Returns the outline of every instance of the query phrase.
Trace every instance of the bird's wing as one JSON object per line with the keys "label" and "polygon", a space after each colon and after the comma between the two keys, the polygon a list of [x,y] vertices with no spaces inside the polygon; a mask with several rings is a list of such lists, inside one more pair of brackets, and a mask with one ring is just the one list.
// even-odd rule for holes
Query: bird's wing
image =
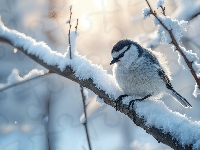
{"label": "bird's wing", "polygon": [[155,55],[149,50],[146,49],[145,53],[143,54],[145,58],[149,60],[149,62],[155,66],[158,70],[156,71],[158,71],[158,75],[159,75],[162,80],[163,78],[164,83],[165,81],[166,86],[168,89],[172,89],[173,88],[169,78],[168,77],[165,73],[165,72],[161,67],[159,62]]}
{"label": "bird's wing", "polygon": [[169,89],[172,89],[173,88],[171,83],[169,79],[165,73],[163,69],[162,71],[161,67],[159,70],[158,68],[158,75],[162,78],[160,79],[164,79],[162,80],[166,83],[166,87]]}

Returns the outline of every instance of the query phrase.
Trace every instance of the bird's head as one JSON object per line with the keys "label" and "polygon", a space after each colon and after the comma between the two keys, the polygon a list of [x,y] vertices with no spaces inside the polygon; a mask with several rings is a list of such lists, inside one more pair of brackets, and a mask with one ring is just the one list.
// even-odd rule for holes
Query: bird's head
{"label": "bird's head", "polygon": [[128,39],[124,39],[119,41],[113,46],[112,52],[111,50],[111,54],[113,59],[110,63],[110,65],[111,65],[120,61],[125,61],[123,62],[129,61],[133,61],[142,55],[143,51],[143,49],[140,45],[135,42],[132,41]]}

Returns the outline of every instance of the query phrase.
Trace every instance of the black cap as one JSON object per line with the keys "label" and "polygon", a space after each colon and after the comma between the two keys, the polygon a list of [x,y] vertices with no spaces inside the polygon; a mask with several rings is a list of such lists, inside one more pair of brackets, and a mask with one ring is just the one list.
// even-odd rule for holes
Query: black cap
{"label": "black cap", "polygon": [[118,52],[126,46],[128,46],[135,43],[135,42],[132,41],[128,39],[124,39],[119,41],[113,46],[112,52],[111,50],[111,53],[116,52]]}

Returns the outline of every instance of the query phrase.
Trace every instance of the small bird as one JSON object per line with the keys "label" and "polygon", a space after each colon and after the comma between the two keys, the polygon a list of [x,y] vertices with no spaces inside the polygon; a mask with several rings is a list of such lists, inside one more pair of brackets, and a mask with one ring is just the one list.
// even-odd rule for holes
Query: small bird
{"label": "small bird", "polygon": [[[137,96],[142,98],[140,99],[135,99],[141,101],[149,97],[154,99],[159,98],[165,93],[172,95],[174,99],[178,101],[182,106],[187,107],[192,107],[192,105],[183,97],[174,90],[170,80],[171,79],[170,74],[169,68],[166,61],[164,56],[160,53],[141,47],[138,43],[128,39],[123,39],[116,43],[113,47],[111,54],[113,58],[110,65],[114,64],[113,71],[114,76],[119,86],[125,94],[118,97],[116,104],[121,101],[123,97],[128,96]],[[129,108],[133,104],[135,100],[129,101]],[[116,108],[117,110],[117,105]]]}

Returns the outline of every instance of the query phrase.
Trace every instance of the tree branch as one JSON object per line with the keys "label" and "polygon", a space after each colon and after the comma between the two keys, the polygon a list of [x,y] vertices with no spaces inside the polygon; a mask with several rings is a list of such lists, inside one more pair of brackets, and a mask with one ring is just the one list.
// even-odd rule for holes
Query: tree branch
{"label": "tree branch", "polygon": [[200,12],[195,13],[197,14],[193,14],[193,16],[191,16],[188,20],[190,21],[194,19],[200,15]]}
{"label": "tree branch", "polygon": [[[111,98],[110,98],[108,94],[106,94],[106,91],[99,89],[97,85],[95,85],[93,80],[91,78],[87,79],[79,79],[75,74],[72,67],[68,65],[65,69],[64,71],[60,71],[60,69],[55,66],[49,65],[34,55],[26,53],[28,52],[22,47],[24,46],[18,46],[16,47],[16,41],[14,41],[8,36],[0,36],[0,40],[1,40],[10,44],[14,46],[14,44],[16,48],[35,61],[41,65],[49,70],[69,79],[75,82],[76,82],[82,86],[88,88],[100,97],[104,99],[104,102],[112,107],[115,107],[115,99]],[[119,111],[123,113],[129,117],[137,126],[139,126],[144,129],[148,133],[152,135],[156,140],[165,144],[173,148],[178,150],[183,149],[190,150],[192,149],[192,145],[182,145],[174,136],[169,133],[166,133],[161,129],[154,127],[155,126],[150,127],[146,125],[146,121],[145,117],[139,117],[136,113],[136,109],[134,106],[132,110],[129,110],[127,105],[123,104],[119,104]],[[197,141],[192,141],[194,142],[193,145]]]}
{"label": "tree branch", "polygon": [[26,82],[29,81],[36,79],[43,76],[47,75],[51,73],[54,73],[50,71],[45,72],[43,75],[36,76],[36,77],[25,80],[19,82],[6,86],[2,88],[0,88],[0,92],[2,92],[6,90],[15,86],[17,86]]}
{"label": "tree branch", "polygon": [[172,40],[172,44],[175,46],[178,51],[182,56],[184,59],[184,60],[189,68],[191,73],[197,84],[199,89],[200,89],[200,80],[197,76],[192,66],[192,63],[194,62],[190,62],[182,51],[179,45],[175,39],[174,35],[173,34],[171,29],[170,31],[158,17],[155,11],[154,12],[151,6],[148,1],[149,0],[146,0],[146,2],[150,9],[152,15],[159,21],[160,25],[162,25],[167,32],[168,30],[168,34],[169,33]]}

